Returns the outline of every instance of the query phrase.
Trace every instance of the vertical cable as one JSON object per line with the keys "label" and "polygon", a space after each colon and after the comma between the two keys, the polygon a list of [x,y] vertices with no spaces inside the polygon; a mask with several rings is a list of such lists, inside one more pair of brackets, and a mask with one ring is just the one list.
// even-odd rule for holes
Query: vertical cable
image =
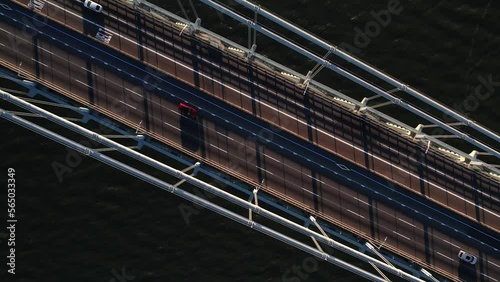
{"label": "vertical cable", "polygon": [[181,10],[183,13],[186,19],[190,21],[189,17],[188,16],[185,9],[184,9],[183,5],[180,0],[177,0],[178,3],[181,9]]}
{"label": "vertical cable", "polygon": [[193,3],[192,0],[189,0],[191,7],[196,18],[197,19],[199,18]]}

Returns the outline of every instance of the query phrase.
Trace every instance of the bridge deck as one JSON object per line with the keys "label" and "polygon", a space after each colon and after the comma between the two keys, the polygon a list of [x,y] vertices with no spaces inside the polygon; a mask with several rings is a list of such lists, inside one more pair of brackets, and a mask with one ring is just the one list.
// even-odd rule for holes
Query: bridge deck
{"label": "bridge deck", "polygon": [[[0,23],[0,42],[8,42],[2,46],[1,59],[15,71],[21,62],[22,72],[50,86],[57,86],[59,92],[77,95],[78,101],[135,127],[140,125],[144,131],[198,158],[208,164],[222,169],[251,183],[264,182],[266,191],[319,215],[367,239],[382,241],[387,237],[387,248],[455,276],[459,275],[458,247],[481,256],[480,273],[499,278],[499,256],[491,248],[483,247],[480,242],[498,242],[465,226],[464,222],[495,235],[500,223],[498,212],[499,183],[492,180],[446,158],[434,151],[425,152],[426,148],[364,117],[355,114],[320,95],[302,95],[303,88],[262,66],[252,64],[212,47],[201,38],[179,35],[179,29],[137,12],[116,2],[104,2],[105,13],[99,19],[74,2],[48,1],[41,12],[56,21],[40,28],[43,33],[28,33],[3,17]],[[196,121],[180,116],[176,108],[179,101],[186,101],[200,108],[200,118]],[[108,48],[92,38],[98,30],[94,22],[113,32]],[[13,5],[32,23],[32,13],[21,6]],[[449,222],[451,229],[458,228],[459,232],[451,232],[439,222]],[[66,42],[69,47],[59,44],[58,40]],[[455,223],[447,216],[458,217]],[[396,187],[393,182],[407,188]],[[17,1],[24,5],[28,1]]]}

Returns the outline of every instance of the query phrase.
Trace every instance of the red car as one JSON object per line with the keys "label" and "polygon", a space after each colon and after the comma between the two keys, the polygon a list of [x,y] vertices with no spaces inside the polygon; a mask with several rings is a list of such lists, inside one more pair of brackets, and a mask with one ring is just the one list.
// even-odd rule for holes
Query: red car
{"label": "red car", "polygon": [[197,116],[197,110],[193,107],[184,103],[180,103],[178,107],[178,108],[181,113],[181,114],[194,118]]}

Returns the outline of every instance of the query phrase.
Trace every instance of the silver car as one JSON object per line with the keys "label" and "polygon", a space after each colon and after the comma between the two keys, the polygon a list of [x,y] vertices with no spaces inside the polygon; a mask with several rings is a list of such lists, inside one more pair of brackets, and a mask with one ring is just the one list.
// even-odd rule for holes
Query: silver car
{"label": "silver car", "polygon": [[84,5],[84,7],[88,8],[98,13],[101,13],[102,11],[102,5],[99,4],[90,0],[85,0]]}
{"label": "silver car", "polygon": [[462,260],[471,264],[472,265],[474,265],[477,261],[478,260],[475,256],[464,251],[460,250],[458,254],[458,257]]}

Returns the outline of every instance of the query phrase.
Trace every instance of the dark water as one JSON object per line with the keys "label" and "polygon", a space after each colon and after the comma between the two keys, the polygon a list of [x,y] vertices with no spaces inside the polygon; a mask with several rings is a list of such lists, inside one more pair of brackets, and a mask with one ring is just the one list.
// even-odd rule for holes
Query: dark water
{"label": "dark water", "polygon": [[[496,131],[499,127],[497,121],[500,117],[498,112],[500,80],[498,69],[500,43],[498,17],[500,12],[498,2],[492,1],[467,1],[461,0],[435,1],[324,1],[303,0],[299,1],[255,1],[264,7],[336,45],[346,44],[353,47],[354,55],[445,104],[468,115],[474,120]],[[215,30],[244,46],[248,45],[247,28],[199,4],[195,6],[198,14],[211,16],[200,16],[204,27]],[[313,68],[315,64],[294,53],[277,47],[271,40],[260,34],[257,38],[258,51],[304,74]],[[340,79],[331,71],[324,70],[316,76],[317,80],[354,97],[359,98],[373,95],[345,79]],[[392,13],[389,21],[377,30],[365,41],[356,41],[357,29],[364,31],[376,21],[373,14],[381,14],[389,9],[389,3],[400,3],[393,10],[397,10],[399,14]],[[259,22],[322,56],[326,54],[324,50],[317,48],[260,16]],[[477,97],[473,92],[481,83],[481,77],[486,79],[490,76],[495,83],[491,90],[486,92],[484,86]],[[177,1],[155,1],[182,15]],[[195,19],[187,0],[184,5],[190,19]],[[232,0],[222,1],[231,7],[239,7]],[[247,9],[240,8],[241,12],[254,17]],[[406,119],[409,124],[416,126],[416,120]],[[346,63],[331,56],[329,58],[344,65]],[[372,80],[387,89],[393,88]],[[409,96],[400,96],[413,102]]]}
{"label": "dark water", "polygon": [[[3,225],[6,218],[6,168],[15,168],[17,189],[16,198],[16,276],[6,274],[6,230],[3,226],[0,232],[1,248],[0,281],[114,281],[120,281],[116,275],[124,269],[130,281],[361,281],[363,280],[329,264],[319,263],[318,269],[307,276],[283,275],[310,260],[308,255],[208,211],[202,211],[192,216],[188,225],[179,210],[180,205],[189,203],[86,157],[60,182],[52,166],[53,162],[65,163],[69,153],[64,147],[1,119],[0,124],[0,176]],[[452,107],[462,104],[471,94],[471,90],[481,84],[477,77],[492,77],[493,81],[500,81],[499,64],[499,26],[500,11],[495,1],[401,1],[402,13],[393,15],[389,24],[363,48],[356,55]],[[303,1],[260,1],[262,5],[321,36],[330,42],[354,44],[355,26],[363,29],[373,18],[370,12],[386,9],[389,1]],[[466,112],[474,119],[498,132],[500,119],[498,89],[492,88],[497,91],[469,106]],[[246,46],[246,29],[233,24],[226,18],[222,24],[218,15],[196,3],[196,10],[201,16],[205,27],[212,28]],[[311,63],[285,52],[260,35],[256,40],[262,53],[281,61],[288,60],[290,66],[303,73],[313,67]],[[360,90],[324,71],[317,79],[357,98]],[[182,14],[176,1],[156,1],[173,11]],[[187,1],[183,1],[191,20],[194,16]],[[167,181],[172,179],[156,173]]]}

